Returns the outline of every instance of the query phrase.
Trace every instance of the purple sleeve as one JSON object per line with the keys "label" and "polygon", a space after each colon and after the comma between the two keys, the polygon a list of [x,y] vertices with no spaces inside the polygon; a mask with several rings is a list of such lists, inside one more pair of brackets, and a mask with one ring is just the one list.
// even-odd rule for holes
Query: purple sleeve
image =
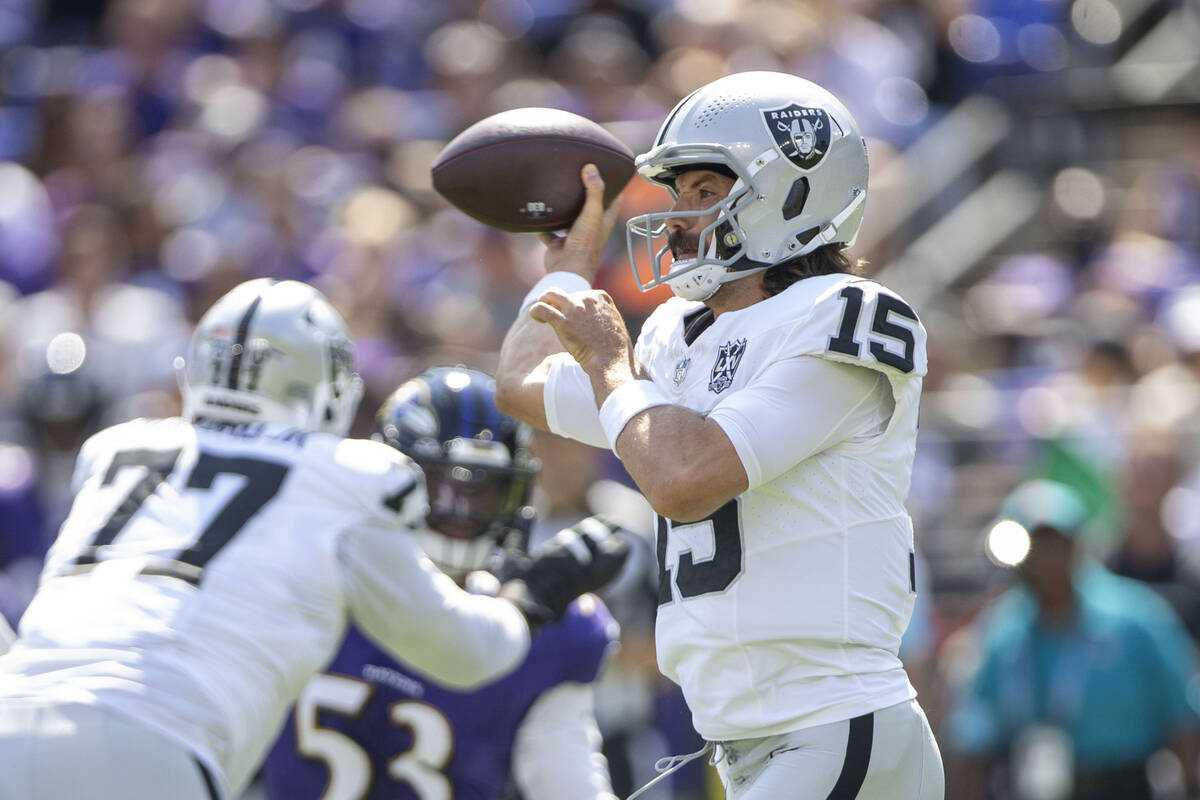
{"label": "purple sleeve", "polygon": [[560,665],[559,682],[572,682],[589,683],[597,679],[618,639],[619,627],[602,600],[592,595],[584,595],[571,605],[562,621],[546,628],[535,641],[535,647],[544,648],[547,657]]}

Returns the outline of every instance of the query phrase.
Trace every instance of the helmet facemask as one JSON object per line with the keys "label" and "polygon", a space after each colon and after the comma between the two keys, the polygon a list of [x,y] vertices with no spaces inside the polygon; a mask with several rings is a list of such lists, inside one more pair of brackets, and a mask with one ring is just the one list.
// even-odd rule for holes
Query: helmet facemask
{"label": "helmet facemask", "polygon": [[[520,524],[532,489],[533,472],[529,469],[503,465],[510,461],[506,446],[494,441],[491,454],[484,453],[475,440],[457,439],[447,443],[446,457],[438,459],[419,458],[417,462],[425,473],[430,509],[426,519],[429,531],[422,533],[422,545],[433,561],[444,571],[457,578],[471,571],[485,568],[491,555],[511,530]],[[472,450],[470,458],[464,454]]]}
{"label": "helmet facemask", "polygon": [[[752,174],[742,167],[727,149],[719,145],[679,145],[660,147],[639,158],[639,163],[653,164],[654,180],[667,188],[674,200],[679,199],[673,180],[682,172],[719,166],[731,171],[736,178],[727,195],[709,208],[686,211],[651,212],[631,218],[626,224],[627,244],[635,279],[643,292],[667,283],[678,296],[692,300],[706,300],[725,282],[751,273],[764,265],[750,263],[746,256],[746,235],[736,217],[760,192]],[[697,257],[690,259],[673,260],[667,268],[663,261],[670,253],[668,220],[703,218],[715,213],[716,217],[698,233]],[[643,275],[634,256],[635,248],[643,248],[648,258],[649,279]]]}
{"label": "helmet facemask", "polygon": [[482,373],[462,368],[434,368],[400,386],[382,405],[376,417],[374,438],[393,446],[414,460],[425,472],[429,506],[426,529],[419,534],[423,548],[437,566],[457,580],[472,571],[487,568],[490,557],[516,533],[526,533],[534,515],[529,504],[539,463],[530,450],[532,431],[527,425],[500,413],[495,407],[493,379]]}

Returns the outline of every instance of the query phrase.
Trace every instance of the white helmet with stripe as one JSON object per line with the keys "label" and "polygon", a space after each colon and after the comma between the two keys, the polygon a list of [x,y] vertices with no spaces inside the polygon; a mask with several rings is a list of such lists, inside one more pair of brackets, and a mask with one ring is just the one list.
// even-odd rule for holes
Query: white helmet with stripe
{"label": "white helmet with stripe", "polygon": [[362,395],[362,384],[351,365],[353,346],[345,321],[318,290],[302,282],[264,278],[243,282],[221,298],[204,314],[193,334],[184,372],[184,416],[191,420],[201,418],[227,422],[278,422],[309,430],[346,435]]}

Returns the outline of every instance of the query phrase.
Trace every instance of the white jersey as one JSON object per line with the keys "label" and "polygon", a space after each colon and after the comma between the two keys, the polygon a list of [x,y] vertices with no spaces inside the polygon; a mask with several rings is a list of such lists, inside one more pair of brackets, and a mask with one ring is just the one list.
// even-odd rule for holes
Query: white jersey
{"label": "white jersey", "polygon": [[528,649],[528,628],[512,604],[463,593],[421,554],[410,526],[422,523],[427,504],[420,472],[400,453],[387,445],[268,425],[207,426],[172,420],[136,420],[102,431],[85,444],[78,460],[76,500],[48,556],[39,590],[20,623],[21,640],[0,661],[0,698],[48,697],[111,707],[178,741],[225,779],[235,794],[247,783],[308,678],[329,661],[341,639],[349,615],[393,652],[430,673],[464,683],[494,678],[518,663]]}
{"label": "white jersey", "polygon": [[[915,697],[897,654],[914,603],[912,523],[905,508],[915,447],[919,394],[926,367],[925,332],[911,309],[894,294],[872,281],[841,274],[804,279],[773,297],[715,318],[702,304],[673,298],[659,307],[644,325],[635,353],[658,387],[675,403],[711,417],[729,436],[749,475],[749,489],[702,521],[686,524],[657,519],[660,584],[656,637],[658,663],[664,674],[681,685],[698,731],[710,741],[766,736],[847,719]],[[884,377],[880,422],[864,433],[824,443],[811,454],[782,452],[773,439],[831,400],[820,385],[804,386],[785,398],[783,415],[746,417],[748,393],[779,391],[764,374],[789,360],[813,358],[864,367]],[[547,420],[562,420],[562,393],[547,384]]]}

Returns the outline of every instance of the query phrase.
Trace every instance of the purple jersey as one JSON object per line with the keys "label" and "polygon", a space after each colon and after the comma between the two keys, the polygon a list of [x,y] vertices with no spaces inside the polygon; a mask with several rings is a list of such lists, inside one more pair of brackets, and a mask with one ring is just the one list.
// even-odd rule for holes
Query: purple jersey
{"label": "purple jersey", "polygon": [[356,629],[351,627],[335,660],[308,685],[264,764],[263,772],[269,800],[501,800],[509,783],[514,740],[522,720],[541,693],[564,682],[590,683],[595,680],[615,638],[616,626],[606,607],[596,598],[575,602],[561,622],[545,626],[533,640],[526,660],[511,674],[476,691],[460,692],[445,688],[393,660]]}

